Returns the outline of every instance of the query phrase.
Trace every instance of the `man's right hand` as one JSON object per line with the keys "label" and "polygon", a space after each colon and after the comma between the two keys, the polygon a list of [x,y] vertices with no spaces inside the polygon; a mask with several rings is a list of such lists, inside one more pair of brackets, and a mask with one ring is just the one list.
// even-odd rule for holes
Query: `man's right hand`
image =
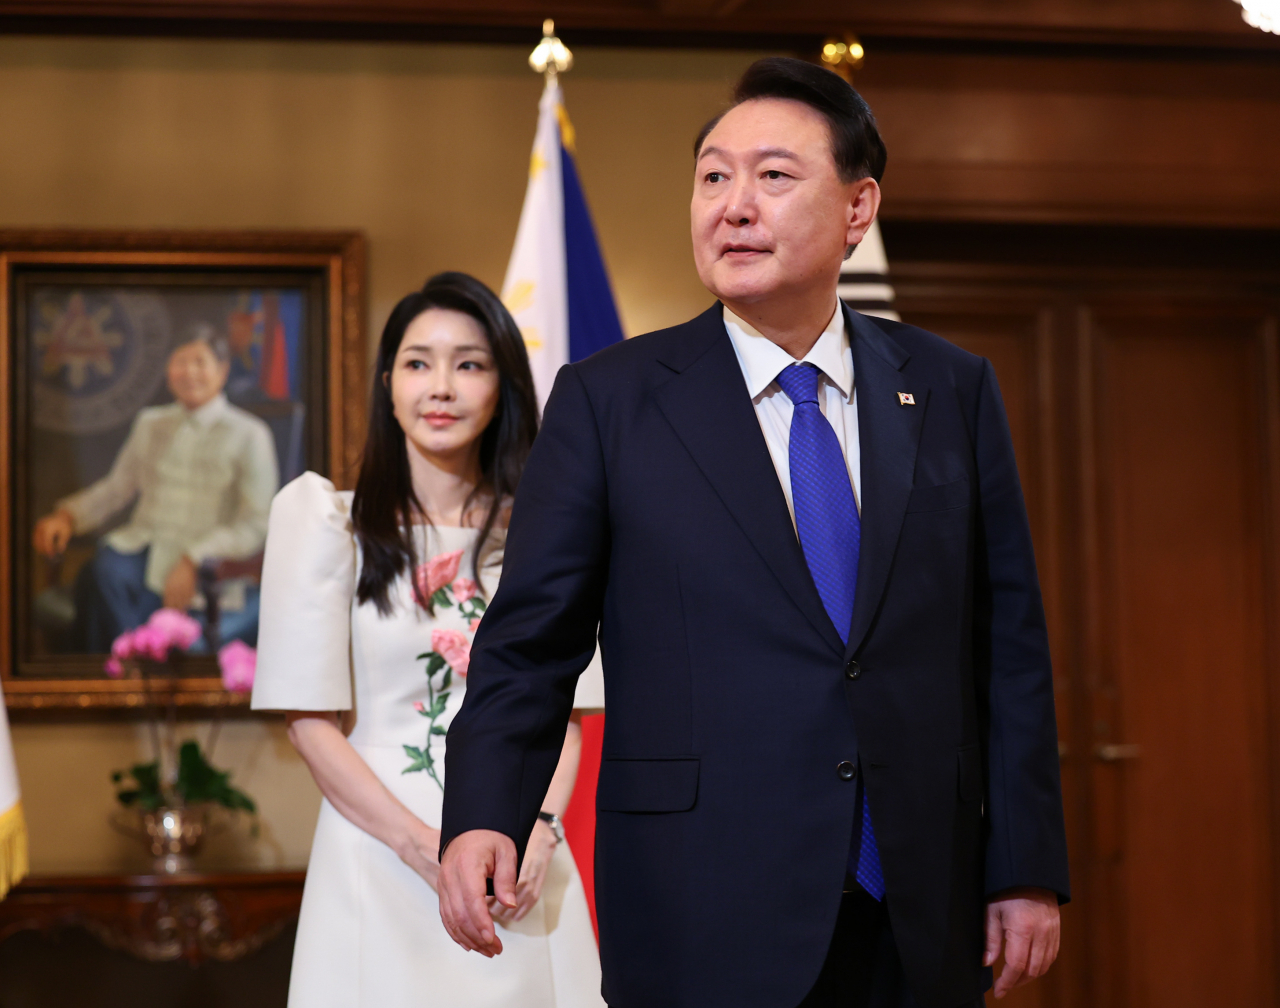
{"label": "man's right hand", "polygon": [[517,856],[514,841],[504,834],[489,830],[472,830],[459,835],[449,843],[441,859],[439,878],[439,896],[441,919],[448,933],[463,948],[490,957],[501,953],[503,946],[497,934],[486,896],[486,879],[493,878],[496,901],[509,908],[516,909]]}
{"label": "man's right hand", "polygon": [[74,532],[74,522],[70,513],[64,509],[58,509],[37,522],[33,534],[33,545],[37,552],[49,558],[56,558],[62,554]]}

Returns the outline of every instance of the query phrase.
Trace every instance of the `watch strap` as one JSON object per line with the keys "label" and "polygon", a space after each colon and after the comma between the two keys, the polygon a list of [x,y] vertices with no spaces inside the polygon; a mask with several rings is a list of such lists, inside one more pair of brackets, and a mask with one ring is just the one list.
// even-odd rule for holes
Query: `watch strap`
{"label": "watch strap", "polygon": [[551,829],[556,840],[557,844],[563,842],[565,838],[562,820],[559,815],[543,811],[538,811],[538,817],[541,821],[546,822]]}

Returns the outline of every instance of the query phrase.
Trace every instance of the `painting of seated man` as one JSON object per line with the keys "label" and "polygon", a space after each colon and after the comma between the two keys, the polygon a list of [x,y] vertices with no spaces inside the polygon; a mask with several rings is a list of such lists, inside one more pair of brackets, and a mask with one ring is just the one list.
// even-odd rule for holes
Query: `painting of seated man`
{"label": "painting of seated man", "polygon": [[[50,329],[77,325],[86,331],[61,336],[65,345],[84,348],[95,340],[111,353],[133,340],[135,356],[152,356],[156,390],[148,397],[145,382],[134,380],[135,410],[113,429],[95,431],[82,410],[80,431],[69,430],[68,410],[41,432],[38,402],[32,438],[44,437],[72,468],[32,465],[34,496],[51,501],[42,507],[33,499],[31,545],[43,574],[35,579],[31,609],[37,652],[48,654],[105,653],[118,635],[142,625],[161,606],[186,611],[200,621],[203,633],[189,650],[206,654],[235,638],[256,645],[259,577],[270,503],[280,484],[302,470],[304,409],[298,383],[305,302],[299,291],[154,292],[146,308],[108,291],[84,292],[49,292],[46,329],[33,332],[37,351],[51,344]],[[40,379],[61,383],[67,396],[90,377],[74,375],[72,354],[45,364]],[[107,461],[100,449],[115,441],[107,470],[78,480]],[[127,370],[106,357],[109,378]],[[70,492],[56,493],[55,486],[78,483]]]}

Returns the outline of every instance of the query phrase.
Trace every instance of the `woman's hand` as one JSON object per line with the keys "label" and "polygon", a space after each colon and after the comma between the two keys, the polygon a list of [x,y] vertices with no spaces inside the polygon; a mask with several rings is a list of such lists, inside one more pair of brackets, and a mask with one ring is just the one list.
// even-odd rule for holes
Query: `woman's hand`
{"label": "woman's hand", "polygon": [[509,908],[500,904],[494,899],[490,899],[490,909],[495,920],[506,925],[522,920],[536,904],[540,897],[550,864],[556,850],[557,842],[550,826],[540,819],[536,823],[529,840],[517,885],[517,904],[515,908]]}
{"label": "woman's hand", "polygon": [[438,852],[441,832],[415,819],[404,841],[399,844],[396,852],[405,863],[421,876],[434,891],[439,892],[439,870]]}

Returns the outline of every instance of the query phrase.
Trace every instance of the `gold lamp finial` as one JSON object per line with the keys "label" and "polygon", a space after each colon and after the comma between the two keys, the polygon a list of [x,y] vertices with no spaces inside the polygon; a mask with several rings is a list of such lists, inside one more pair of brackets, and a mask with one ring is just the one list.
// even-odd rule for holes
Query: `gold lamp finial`
{"label": "gold lamp finial", "polygon": [[572,52],[555,36],[555,28],[553,19],[545,19],[543,23],[543,39],[531,54],[528,61],[531,68],[536,72],[541,73],[549,81],[559,73],[565,72],[572,68],[573,62]]}

